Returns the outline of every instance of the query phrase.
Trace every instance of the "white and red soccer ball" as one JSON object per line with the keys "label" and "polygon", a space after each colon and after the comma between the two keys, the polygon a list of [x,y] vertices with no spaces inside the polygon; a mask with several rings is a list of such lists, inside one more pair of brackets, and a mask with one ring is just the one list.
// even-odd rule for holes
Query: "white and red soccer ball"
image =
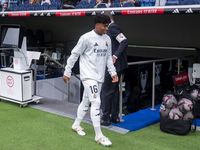
{"label": "white and red soccer ball", "polygon": [[186,98],[182,98],[178,103],[178,108],[179,108],[181,112],[187,112],[192,110],[193,108],[193,104],[191,100]]}
{"label": "white and red soccer ball", "polygon": [[190,94],[190,95],[193,99],[194,100],[200,100],[200,91],[197,89],[193,89]]}
{"label": "white and red soccer ball", "polygon": [[178,108],[174,108],[170,110],[169,114],[169,118],[173,120],[182,120],[183,116],[183,114]]}
{"label": "white and red soccer ball", "polygon": [[159,110],[160,116],[168,118],[169,116],[170,109],[166,108],[164,104],[162,104]]}
{"label": "white and red soccer ball", "polygon": [[183,117],[183,120],[186,120],[184,121],[189,120],[193,120],[194,119],[194,115],[192,111],[188,111],[190,112],[186,112]]}
{"label": "white and red soccer ball", "polygon": [[169,94],[165,95],[164,94],[163,100],[163,104],[164,104],[166,108],[171,109],[176,107],[177,105],[177,101],[175,97],[173,96],[175,95]]}

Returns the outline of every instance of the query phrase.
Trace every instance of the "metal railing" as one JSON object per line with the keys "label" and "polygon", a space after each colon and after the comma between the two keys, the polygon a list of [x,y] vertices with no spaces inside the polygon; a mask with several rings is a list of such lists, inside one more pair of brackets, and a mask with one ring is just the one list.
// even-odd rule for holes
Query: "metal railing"
{"label": "metal railing", "polygon": [[[34,60],[34,67],[35,65],[34,70],[34,95],[36,95],[36,83],[37,71],[36,64],[37,60]],[[54,62],[58,65],[63,69],[65,69],[65,67],[57,61],[51,57],[47,54],[43,53],[44,54],[39,55],[45,57]],[[80,80],[80,79],[77,75],[72,72],[72,75],[76,77],[76,78]]]}
{"label": "metal railing", "polygon": [[[152,106],[151,110],[155,110],[155,64],[156,62],[160,62],[174,60],[178,59],[178,74],[180,74],[180,58],[178,57],[174,57],[174,58],[158,59],[154,60],[140,61],[136,62],[132,62],[128,63],[129,66],[134,65],[138,65],[142,64],[153,63],[152,72]],[[120,80],[120,99],[119,97],[120,101],[119,100],[120,105],[119,103],[120,108],[119,113],[120,121],[123,121],[122,116],[122,106],[123,108],[122,101],[122,81],[123,75],[121,75]]]}

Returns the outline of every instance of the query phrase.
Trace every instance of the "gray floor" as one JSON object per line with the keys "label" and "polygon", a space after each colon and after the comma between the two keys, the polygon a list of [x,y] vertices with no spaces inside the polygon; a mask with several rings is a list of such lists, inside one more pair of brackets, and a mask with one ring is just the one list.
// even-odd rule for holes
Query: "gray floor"
{"label": "gray floor", "polygon": [[[56,100],[44,98],[42,99],[41,99],[39,104],[31,103],[27,105],[33,108],[41,110],[55,114],[63,116],[74,119],[76,118],[76,114],[78,106],[78,104],[71,103],[59,100]],[[107,127],[103,126],[100,127],[105,128],[109,130],[123,134],[125,134],[129,132],[129,130],[128,130],[111,125]],[[90,113],[89,110],[85,117],[83,121],[84,122],[90,124],[92,124],[90,117]]]}

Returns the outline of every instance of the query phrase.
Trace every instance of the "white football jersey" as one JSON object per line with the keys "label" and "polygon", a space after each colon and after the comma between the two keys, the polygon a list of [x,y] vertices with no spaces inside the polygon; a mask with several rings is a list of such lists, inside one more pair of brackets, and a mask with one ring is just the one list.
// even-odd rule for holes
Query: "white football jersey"
{"label": "white football jersey", "polygon": [[106,66],[108,67],[108,72],[110,73],[111,77],[115,75],[116,75],[116,70],[113,64],[111,50],[111,41],[109,36],[105,34],[103,35],[99,35],[94,32],[94,30],[93,30],[89,32],[88,32],[81,36],[77,44],[73,49],[70,56],[67,61],[67,66],[66,64],[64,75],[70,77],[71,77],[71,70],[79,57],[80,56],[79,64],[80,68],[80,76],[81,80],[93,79],[94,80],[98,82],[104,82],[104,77]]}

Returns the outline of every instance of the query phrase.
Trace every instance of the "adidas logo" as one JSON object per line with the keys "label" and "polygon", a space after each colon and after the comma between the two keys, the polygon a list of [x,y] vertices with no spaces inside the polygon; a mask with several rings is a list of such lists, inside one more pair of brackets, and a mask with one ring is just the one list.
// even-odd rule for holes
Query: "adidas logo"
{"label": "adidas logo", "polygon": [[101,14],[104,14],[104,11],[102,11]]}
{"label": "adidas logo", "polygon": [[114,11],[111,11],[110,14],[115,15]]}
{"label": "adidas logo", "polygon": [[51,16],[50,12],[49,14],[48,12],[47,16]]}
{"label": "adidas logo", "polygon": [[5,17],[5,14],[2,14],[2,17]]}
{"label": "adidas logo", "polygon": [[91,13],[93,14],[90,15],[96,15],[96,12],[95,11]]}
{"label": "adidas logo", "polygon": [[98,46],[98,44],[96,42],[94,46]]}
{"label": "adidas logo", "polygon": [[37,12],[36,14],[35,12],[34,16],[38,16]]}
{"label": "adidas logo", "polygon": [[171,13],[180,13],[178,9],[176,9]]}
{"label": "adidas logo", "polygon": [[193,12],[191,8],[190,8],[184,13],[193,13]]}
{"label": "adidas logo", "polygon": [[41,13],[40,16],[44,16],[44,13]]}

